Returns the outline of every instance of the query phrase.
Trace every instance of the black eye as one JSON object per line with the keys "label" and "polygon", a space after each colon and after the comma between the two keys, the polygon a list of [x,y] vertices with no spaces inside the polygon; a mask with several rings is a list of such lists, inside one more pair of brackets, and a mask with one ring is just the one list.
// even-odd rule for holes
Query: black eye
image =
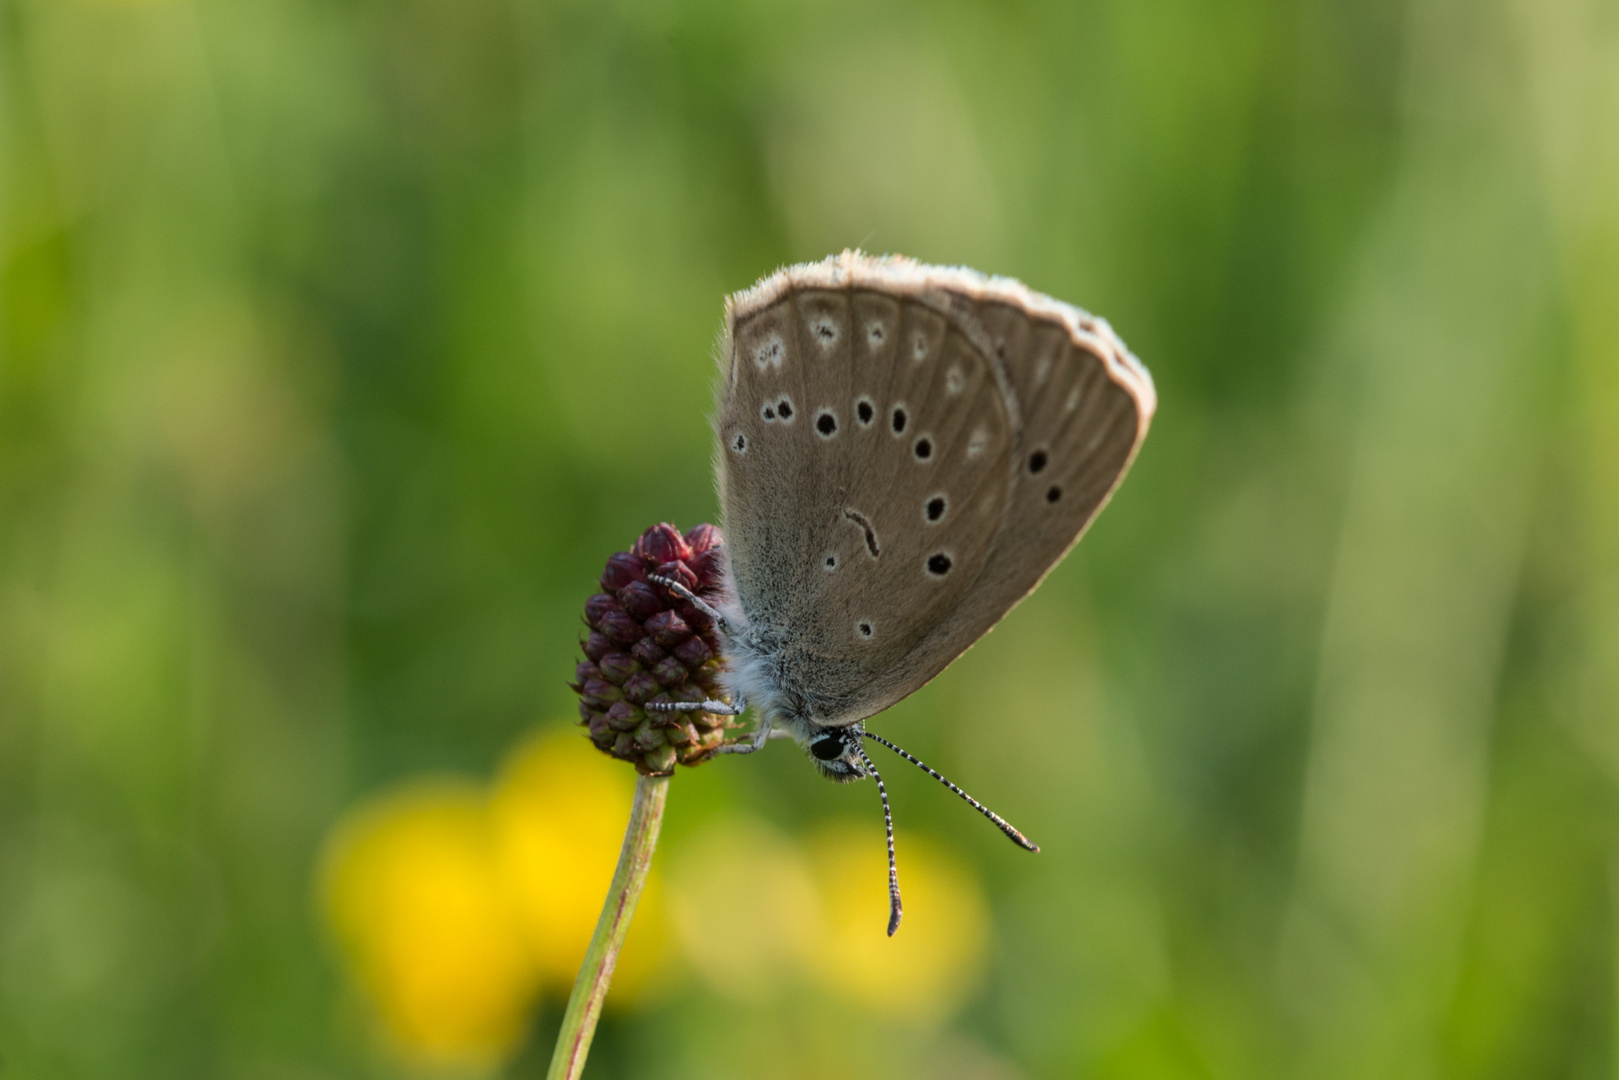
{"label": "black eye", "polygon": [[857,404],[857,413],[860,423],[864,425],[871,423],[874,413],[871,403],[863,400]]}
{"label": "black eye", "polygon": [[788,399],[782,398],[778,404],[777,408],[781,419],[786,420],[790,419],[793,414],[793,409]]}
{"label": "black eye", "polygon": [[816,425],[817,431],[824,437],[829,437],[837,432],[837,421],[831,412],[822,412],[817,418]]}
{"label": "black eye", "polygon": [[1028,463],[1028,469],[1031,474],[1037,474],[1045,468],[1048,462],[1048,457],[1045,451],[1041,450],[1037,450],[1031,456]]}
{"label": "black eye", "polygon": [[895,434],[903,433],[906,427],[908,419],[906,411],[902,408],[894,408],[891,419],[892,429]]}
{"label": "black eye", "polygon": [[918,460],[925,460],[931,457],[933,447],[931,441],[925,437],[920,439],[915,443],[914,450],[914,454]]}
{"label": "black eye", "polygon": [[1055,504],[1061,498],[1062,492],[1060,487],[1056,486],[1051,486],[1046,493],[1046,502]]}
{"label": "black eye", "polygon": [[809,748],[813,756],[822,761],[834,760],[842,755],[844,747],[842,738],[834,735],[828,735],[818,738],[810,744]]}
{"label": "black eye", "polygon": [[941,496],[935,496],[927,502],[925,509],[927,520],[931,522],[936,522],[942,517],[946,508],[946,500]]}
{"label": "black eye", "polygon": [[936,553],[927,560],[927,568],[930,573],[936,576],[942,576],[949,572],[952,566],[952,560],[945,553]]}

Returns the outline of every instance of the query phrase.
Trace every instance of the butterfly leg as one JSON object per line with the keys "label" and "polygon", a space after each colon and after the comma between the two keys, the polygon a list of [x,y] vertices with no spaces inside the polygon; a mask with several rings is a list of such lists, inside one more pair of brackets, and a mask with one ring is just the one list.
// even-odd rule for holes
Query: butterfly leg
{"label": "butterfly leg", "polygon": [[735,702],[726,702],[710,699],[697,702],[650,702],[642,707],[648,711],[663,712],[705,712],[717,715],[734,716],[741,715],[746,709],[746,701],[739,697]]}
{"label": "butterfly leg", "polygon": [[758,726],[751,739],[746,741],[736,741],[723,744],[716,750],[716,754],[750,754],[759,751],[772,734],[769,716],[761,716]]}
{"label": "butterfly leg", "polygon": [[676,580],[658,574],[647,574],[647,580],[668,589],[681,599],[686,601],[714,622],[717,627],[728,636],[735,637],[735,631],[722,613],[692,592],[683,584]]}
{"label": "butterfly leg", "polygon": [[[738,697],[734,703],[709,700],[698,702],[650,702],[642,707],[649,711],[660,712],[708,712],[718,715],[735,716],[743,714],[747,706],[745,699]],[[773,733],[768,719],[761,719],[759,727],[749,740],[724,743],[715,751],[719,754],[732,753],[752,753],[758,751]]]}

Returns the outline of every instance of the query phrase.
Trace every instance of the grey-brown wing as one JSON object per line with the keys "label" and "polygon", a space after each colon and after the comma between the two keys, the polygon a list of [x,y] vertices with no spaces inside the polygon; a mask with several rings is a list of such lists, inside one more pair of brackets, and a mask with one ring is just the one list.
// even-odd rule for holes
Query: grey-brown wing
{"label": "grey-brown wing", "polygon": [[855,276],[840,288],[787,287],[769,303],[734,313],[722,355],[726,376],[717,417],[725,527],[739,601],[755,631],[780,641],[787,676],[822,722],[851,722],[924,637],[954,610],[982,571],[1008,496],[1007,461],[1015,422],[1005,375],[962,331],[944,294],[920,292],[908,295]]}
{"label": "grey-brown wing", "polygon": [[1121,477],[1151,415],[1150,380],[1130,386],[1134,362],[1105,328],[1080,325],[1083,315],[1009,282],[960,271],[846,253],[837,259],[784,271],[730,302],[718,414],[721,495],[737,597],[754,628],[781,643],[784,672],[823,722],[851,722],[884,709],[928,681],[1007,612],[1072,545]]}
{"label": "grey-brown wing", "polygon": [[1021,421],[1010,455],[1010,477],[1004,512],[983,570],[959,605],[867,694],[866,707],[878,712],[920,687],[991,628],[1027,595],[1079,540],[1125,474],[1145,435],[1157,399],[1149,378],[1105,324],[1008,283],[989,282],[994,286],[956,294],[972,308],[970,316],[1010,378]]}

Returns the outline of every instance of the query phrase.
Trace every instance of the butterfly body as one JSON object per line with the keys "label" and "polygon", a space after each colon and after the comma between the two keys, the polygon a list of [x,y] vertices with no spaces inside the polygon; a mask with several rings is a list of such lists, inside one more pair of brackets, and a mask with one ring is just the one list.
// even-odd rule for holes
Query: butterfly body
{"label": "butterfly body", "polygon": [[1105,322],[1004,278],[845,251],[822,262],[791,267],[728,299],[716,414],[716,468],[727,550],[723,611],[728,649],[723,684],[762,717],[754,749],[772,732],[793,737],[828,776],[845,781],[867,775],[858,735],[862,722],[925,684],[1004,616],[1072,547],[1122,478],[1146,433],[1157,400],[1150,377]]}

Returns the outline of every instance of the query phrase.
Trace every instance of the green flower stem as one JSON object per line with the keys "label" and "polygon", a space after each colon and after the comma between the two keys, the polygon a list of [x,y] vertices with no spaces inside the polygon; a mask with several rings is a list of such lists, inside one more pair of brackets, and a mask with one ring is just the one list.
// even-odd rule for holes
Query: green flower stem
{"label": "green flower stem", "polygon": [[605,902],[566,1009],[546,1080],[576,1080],[582,1073],[609,984],[649,870],[661,825],[671,777],[667,776],[639,776],[620,856]]}

